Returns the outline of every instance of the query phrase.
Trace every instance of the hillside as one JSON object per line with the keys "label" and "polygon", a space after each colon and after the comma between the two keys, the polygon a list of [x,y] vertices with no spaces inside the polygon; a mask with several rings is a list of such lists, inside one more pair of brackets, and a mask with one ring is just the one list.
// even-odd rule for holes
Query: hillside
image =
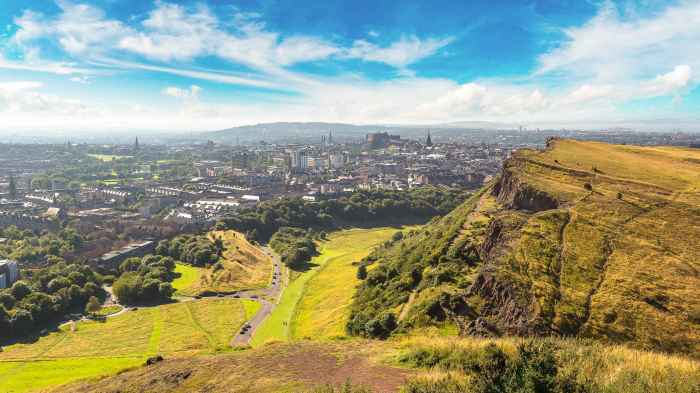
{"label": "hillside", "polygon": [[428,325],[458,328],[462,335],[550,335],[588,337],[660,350],[694,354],[700,353],[700,166],[700,150],[665,147],[638,147],[553,139],[544,151],[521,150],[508,160],[500,177],[450,214],[410,234],[404,240],[374,253],[366,261],[371,271],[357,292],[347,330],[356,335],[379,337]]}
{"label": "hillside", "polygon": [[[493,340],[469,338],[459,339],[425,336],[386,341],[357,340],[326,342],[302,341],[290,344],[275,343],[256,349],[218,355],[169,359],[151,366],[139,367],[112,377],[79,382],[56,388],[53,392],[114,392],[246,392],[381,393],[459,392],[480,393],[503,391],[581,392],[598,393],[695,393],[700,386],[700,365],[692,360],[594,343],[584,343],[573,340],[542,340],[526,341],[509,338]],[[349,381],[357,388],[352,390],[337,388]],[[335,390],[327,389],[327,384],[336,386]],[[513,383],[519,387],[512,390]]]}
{"label": "hillside", "polygon": [[191,296],[203,294],[209,292],[231,292],[244,289],[256,289],[264,287],[269,283],[272,273],[272,259],[259,248],[251,244],[242,234],[231,230],[226,231],[213,231],[209,233],[209,240],[222,239],[224,250],[218,263],[213,266],[205,268],[194,267],[178,263],[177,271],[181,276],[173,282],[173,286],[178,290],[178,294]]}

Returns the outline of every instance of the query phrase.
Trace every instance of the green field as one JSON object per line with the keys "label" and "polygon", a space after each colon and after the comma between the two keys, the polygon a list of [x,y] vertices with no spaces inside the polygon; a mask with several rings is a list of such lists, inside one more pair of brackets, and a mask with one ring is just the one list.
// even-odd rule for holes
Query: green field
{"label": "green field", "polygon": [[188,289],[194,286],[199,280],[202,273],[203,268],[196,267],[186,264],[180,263],[176,264],[175,272],[181,275],[172,282],[173,288],[177,291],[176,294],[184,293],[188,293]]}
{"label": "green field", "polygon": [[123,369],[142,364],[147,357],[160,354],[166,357],[177,357],[216,353],[229,350],[229,343],[244,321],[253,316],[259,307],[258,303],[246,300],[222,299],[209,299],[200,301],[177,303],[148,308],[143,308],[108,319],[104,322],[87,321],[64,325],[58,330],[40,338],[36,342],[15,344],[3,348],[0,358],[0,392],[27,392],[58,385],[79,379],[112,374]]}
{"label": "green field", "polygon": [[100,154],[89,154],[88,156],[104,162],[109,162],[117,160],[133,158],[133,156],[108,155]]}
{"label": "green field", "polygon": [[320,244],[320,255],[312,259],[313,268],[298,274],[283,292],[280,302],[273,312],[257,330],[251,342],[254,347],[270,341],[288,341],[294,338],[313,337],[330,337],[343,335],[345,322],[347,315],[346,308],[351,301],[356,283],[356,267],[350,264],[359,260],[370,252],[374,246],[391,238],[398,228],[383,227],[371,229],[354,229],[341,231],[331,234],[328,240]]}

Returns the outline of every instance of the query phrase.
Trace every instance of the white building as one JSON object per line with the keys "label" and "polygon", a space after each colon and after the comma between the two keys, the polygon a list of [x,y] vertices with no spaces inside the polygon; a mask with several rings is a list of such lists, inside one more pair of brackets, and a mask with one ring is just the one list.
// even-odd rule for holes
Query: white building
{"label": "white building", "polygon": [[17,261],[7,260],[0,260],[0,289],[8,288],[15,282],[19,279],[19,267]]}

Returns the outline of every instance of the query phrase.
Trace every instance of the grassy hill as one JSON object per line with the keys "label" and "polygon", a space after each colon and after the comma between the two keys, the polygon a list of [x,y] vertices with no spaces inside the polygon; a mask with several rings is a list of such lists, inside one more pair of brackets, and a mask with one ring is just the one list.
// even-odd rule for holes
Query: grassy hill
{"label": "grassy hill", "polygon": [[429,325],[453,325],[463,334],[488,335],[548,335],[589,337],[667,351],[700,354],[700,187],[700,150],[668,147],[639,147],[553,139],[545,151],[521,150],[506,162],[502,176],[451,213],[410,234],[403,241],[372,254],[373,268],[355,296],[349,328],[357,335],[381,336]]}
{"label": "grassy hill", "polygon": [[[105,393],[128,392],[233,392],[262,393],[281,392],[346,393],[395,392],[410,393],[451,392],[480,393],[491,392],[512,382],[522,383],[520,391],[611,393],[693,393],[700,389],[700,363],[688,359],[577,340],[545,339],[527,340],[510,338],[493,340],[476,338],[448,339],[424,335],[385,341],[356,340],[315,342],[301,341],[291,344],[275,343],[257,349],[204,357],[168,359],[153,366],[141,367],[109,378],[80,382],[61,387],[57,392],[101,392]],[[355,385],[355,390],[337,388],[348,381]],[[327,384],[336,385],[336,390],[326,389]],[[541,390],[533,390],[533,382]]]}
{"label": "grassy hill", "polygon": [[257,311],[259,304],[251,301],[228,299],[208,299],[200,301],[177,303],[131,311],[109,318],[104,322],[89,321],[63,325],[60,329],[32,341],[5,346],[0,354],[0,392],[26,392],[59,385],[79,379],[113,374],[127,368],[141,365],[147,357],[159,354],[169,357],[187,357],[200,354],[219,353],[230,349],[229,342],[241,325]]}
{"label": "grassy hill", "polygon": [[201,268],[178,264],[176,271],[182,275],[172,283],[176,290],[177,294],[193,296],[206,292],[230,292],[243,289],[255,289],[267,286],[271,278],[272,270],[272,259],[261,250],[246,240],[244,235],[235,231],[230,230],[226,231],[213,231],[208,234],[211,239],[222,238],[224,245],[224,250],[220,263],[208,268]]}

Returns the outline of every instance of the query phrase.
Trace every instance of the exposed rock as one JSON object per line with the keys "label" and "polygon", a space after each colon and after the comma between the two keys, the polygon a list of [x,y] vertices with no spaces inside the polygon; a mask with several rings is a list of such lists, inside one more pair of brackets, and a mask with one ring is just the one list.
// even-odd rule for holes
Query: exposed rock
{"label": "exposed rock", "polygon": [[148,366],[155,364],[164,360],[162,356],[158,355],[159,356],[150,357],[146,360],[145,365]]}
{"label": "exposed rock", "polygon": [[513,167],[514,163],[506,163],[499,181],[494,187],[492,192],[499,202],[508,208],[533,212],[555,209],[559,207],[559,202],[553,197],[547,193],[521,181],[521,179],[516,175]]}

